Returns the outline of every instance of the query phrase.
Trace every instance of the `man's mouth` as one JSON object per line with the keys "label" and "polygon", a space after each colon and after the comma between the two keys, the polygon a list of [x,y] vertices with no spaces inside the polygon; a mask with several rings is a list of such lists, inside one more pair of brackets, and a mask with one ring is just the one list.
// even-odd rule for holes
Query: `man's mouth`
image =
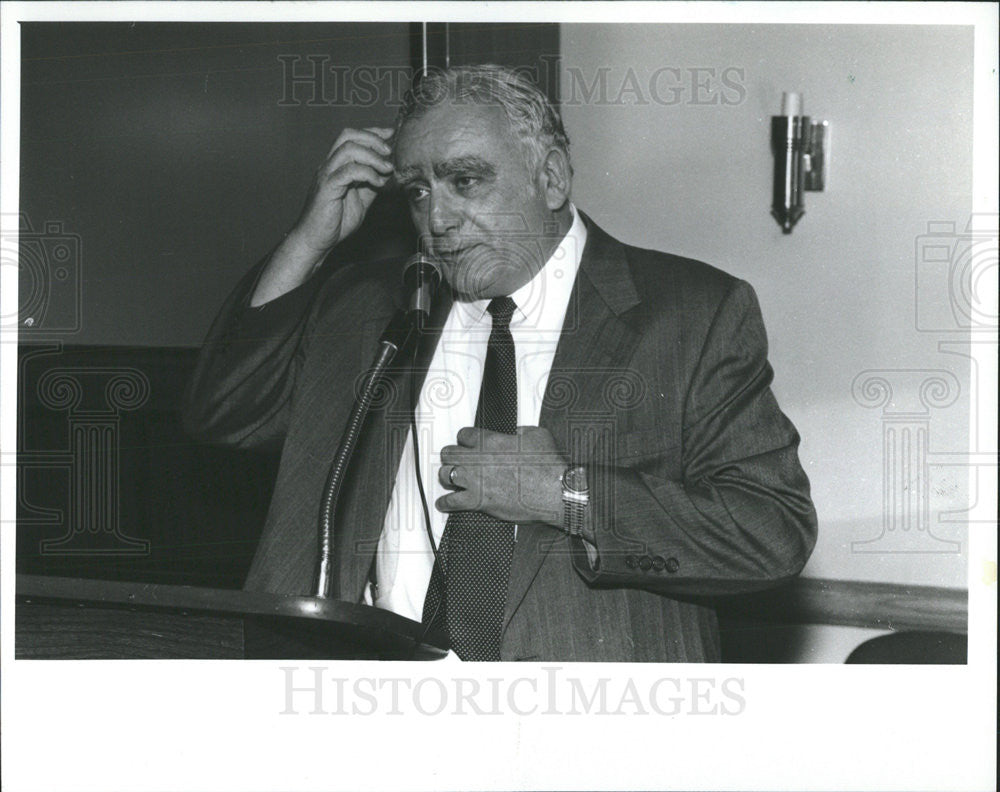
{"label": "man's mouth", "polygon": [[434,246],[432,249],[432,255],[445,260],[452,261],[469,251],[474,246],[470,245],[469,246],[447,247]]}

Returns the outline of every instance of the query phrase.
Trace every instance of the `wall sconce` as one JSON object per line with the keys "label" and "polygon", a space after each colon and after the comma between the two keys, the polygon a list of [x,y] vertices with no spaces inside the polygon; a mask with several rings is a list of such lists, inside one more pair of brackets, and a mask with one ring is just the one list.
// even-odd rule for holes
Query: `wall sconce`
{"label": "wall sconce", "polygon": [[786,234],[790,234],[794,226],[804,213],[803,191],[823,191],[827,178],[829,151],[829,125],[827,121],[813,121],[807,116],[802,115],[802,99],[799,93],[783,93],[781,115],[771,117],[771,142],[774,155],[774,176],[772,209],[771,213]]}

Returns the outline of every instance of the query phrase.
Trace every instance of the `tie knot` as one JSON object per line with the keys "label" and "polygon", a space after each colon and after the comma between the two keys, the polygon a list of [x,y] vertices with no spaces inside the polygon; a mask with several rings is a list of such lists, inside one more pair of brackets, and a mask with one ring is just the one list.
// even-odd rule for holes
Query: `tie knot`
{"label": "tie knot", "polygon": [[493,319],[494,328],[498,326],[505,328],[509,326],[514,310],[517,307],[515,301],[508,296],[492,299],[487,308]]}

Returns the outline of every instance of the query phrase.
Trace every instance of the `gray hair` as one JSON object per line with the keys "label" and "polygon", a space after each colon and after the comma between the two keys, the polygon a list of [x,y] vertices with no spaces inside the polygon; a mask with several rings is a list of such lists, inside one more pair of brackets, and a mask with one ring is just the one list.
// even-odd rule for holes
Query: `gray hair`
{"label": "gray hair", "polygon": [[420,117],[429,109],[448,101],[458,104],[464,103],[499,106],[505,113],[511,129],[520,141],[529,173],[534,174],[550,148],[554,147],[563,152],[569,163],[569,139],[564,129],[560,114],[540,89],[520,70],[492,64],[458,66],[445,70],[430,68],[406,94],[396,120],[396,133],[409,119]]}

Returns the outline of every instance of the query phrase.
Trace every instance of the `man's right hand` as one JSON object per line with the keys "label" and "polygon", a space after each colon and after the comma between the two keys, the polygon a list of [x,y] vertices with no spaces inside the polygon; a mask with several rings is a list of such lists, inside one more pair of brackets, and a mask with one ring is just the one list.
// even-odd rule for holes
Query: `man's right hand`
{"label": "man's right hand", "polygon": [[304,283],[315,271],[333,248],[360,226],[379,189],[387,182],[392,173],[391,128],[370,127],[361,130],[345,129],[337,139],[324,161],[318,169],[301,214],[294,227],[275,251],[262,273],[250,304],[256,307],[274,299]]}

